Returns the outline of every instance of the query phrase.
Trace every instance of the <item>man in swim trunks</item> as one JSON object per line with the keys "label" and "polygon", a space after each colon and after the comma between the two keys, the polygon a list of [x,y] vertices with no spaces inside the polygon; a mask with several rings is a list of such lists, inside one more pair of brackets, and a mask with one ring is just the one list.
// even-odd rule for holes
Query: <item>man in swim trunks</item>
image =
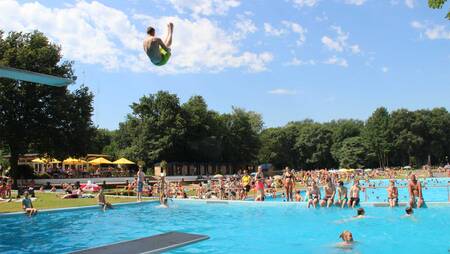
{"label": "man in swim trunks", "polygon": [[326,203],[327,207],[329,207],[333,204],[336,191],[336,189],[330,178],[326,178],[326,185],[324,186],[324,190],[325,196],[320,202],[321,207],[324,207]]}
{"label": "man in swim trunks", "polygon": [[156,66],[161,66],[167,63],[171,55],[171,49],[170,49],[172,42],[173,27],[173,23],[169,23],[167,26],[168,31],[165,39],[163,40],[155,36],[155,29],[152,27],[148,27],[147,30],[148,37],[144,40],[143,45],[144,50],[147,55],[153,64],[158,65]]}
{"label": "man in swim trunks", "polygon": [[142,201],[142,195],[145,178],[145,175],[141,167],[140,166],[136,176],[137,178],[137,201],[140,202]]}
{"label": "man in swim trunks", "polygon": [[392,207],[398,206],[398,189],[395,185],[395,180],[391,179],[393,180],[390,180],[390,184],[388,188],[387,187],[388,197],[389,206]]}
{"label": "man in swim trunks", "polygon": [[320,191],[319,187],[317,185],[316,181],[313,180],[312,182],[312,186],[309,188],[308,193],[309,195],[308,204],[307,208],[308,207],[309,209],[312,204],[315,209],[316,207],[318,202],[319,202],[321,194]]}
{"label": "man in swim trunks", "polygon": [[417,175],[413,174],[410,176],[410,180],[408,184],[408,189],[410,197],[410,207],[416,208],[421,208],[424,202],[424,200],[422,194],[422,189],[421,182],[417,180],[416,176]]}
{"label": "man in swim trunks", "polygon": [[350,190],[350,195],[351,197],[348,203],[348,206],[354,208],[354,207],[359,205],[360,199],[359,195],[361,188],[359,184],[359,180],[354,180],[354,183]]}
{"label": "man in swim trunks", "polygon": [[348,198],[348,191],[346,187],[344,185],[343,181],[339,181],[339,185],[337,191],[338,189],[338,199],[336,203],[336,205],[340,206],[342,209],[347,204]]}

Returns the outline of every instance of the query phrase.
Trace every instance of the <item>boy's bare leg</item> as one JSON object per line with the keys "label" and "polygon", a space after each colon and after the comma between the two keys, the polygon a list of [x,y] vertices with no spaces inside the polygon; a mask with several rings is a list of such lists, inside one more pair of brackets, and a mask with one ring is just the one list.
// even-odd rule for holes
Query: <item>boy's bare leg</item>
{"label": "boy's bare leg", "polygon": [[165,43],[166,47],[170,48],[172,43],[173,26],[173,23],[170,23],[169,22],[167,30],[168,28],[167,34],[164,40],[164,45]]}

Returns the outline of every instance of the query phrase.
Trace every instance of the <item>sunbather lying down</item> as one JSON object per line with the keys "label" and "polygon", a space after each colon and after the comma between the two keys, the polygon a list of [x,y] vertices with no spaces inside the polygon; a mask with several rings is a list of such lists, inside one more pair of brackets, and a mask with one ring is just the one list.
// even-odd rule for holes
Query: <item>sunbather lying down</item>
{"label": "sunbather lying down", "polygon": [[148,37],[144,40],[143,45],[144,50],[147,55],[151,61],[154,65],[159,66],[165,65],[168,61],[171,55],[171,49],[170,49],[172,42],[173,27],[173,23],[169,23],[167,26],[168,31],[164,41],[155,35],[155,29],[152,27],[148,27],[147,31]]}

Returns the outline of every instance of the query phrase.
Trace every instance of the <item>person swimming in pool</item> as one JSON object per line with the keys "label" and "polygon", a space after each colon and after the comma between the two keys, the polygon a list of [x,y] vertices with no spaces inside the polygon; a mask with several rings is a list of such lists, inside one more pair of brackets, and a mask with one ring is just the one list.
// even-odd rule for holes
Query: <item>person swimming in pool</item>
{"label": "person swimming in pool", "polygon": [[326,178],[326,185],[324,186],[324,190],[325,196],[320,202],[321,207],[324,207],[325,205],[328,207],[330,207],[334,202],[334,198],[336,193],[336,189],[333,183],[332,182],[331,178],[327,177],[329,178]]}
{"label": "person swimming in pool", "polygon": [[171,50],[173,30],[173,23],[169,23],[167,26],[167,34],[164,40],[160,38],[156,37],[155,30],[153,27],[148,27],[147,30],[148,37],[144,40],[143,45],[144,50],[150,60],[154,65],[161,66],[167,63],[171,55]]}
{"label": "person swimming in pool", "polygon": [[411,174],[409,183],[408,184],[408,189],[410,197],[410,201],[409,203],[411,207],[416,208],[414,207],[420,208],[424,205],[424,201],[422,193],[422,186],[420,181],[418,181],[415,174]]}
{"label": "person swimming in pool", "polygon": [[365,216],[365,210],[362,208],[358,208],[357,211],[357,215],[354,216],[354,218],[358,219],[366,217]]}
{"label": "person swimming in pool", "polygon": [[337,188],[338,194],[338,200],[336,201],[336,205],[340,206],[342,209],[347,204],[348,200],[348,191],[346,187],[344,185],[343,181],[339,181],[338,190]]}
{"label": "person swimming in pool", "polygon": [[317,185],[316,181],[313,180],[312,182],[312,186],[309,188],[308,193],[309,197],[308,198],[308,204],[307,206],[309,209],[312,204],[314,208],[316,208],[321,196],[320,190],[318,186]]}
{"label": "person swimming in pool", "polygon": [[395,180],[391,179],[393,180],[390,180],[390,184],[388,188],[387,187],[388,197],[389,206],[392,207],[398,206],[398,189],[395,185]]}
{"label": "person swimming in pool", "polygon": [[360,199],[360,192],[361,188],[359,184],[359,180],[354,180],[354,183],[350,190],[350,196],[351,196],[349,201],[348,204],[349,207],[354,208],[354,207],[359,205]]}
{"label": "person swimming in pool", "polygon": [[341,248],[352,248],[352,247],[355,242],[354,240],[351,232],[347,230],[346,230],[342,232],[339,237],[343,240],[343,241],[337,244],[336,247]]}

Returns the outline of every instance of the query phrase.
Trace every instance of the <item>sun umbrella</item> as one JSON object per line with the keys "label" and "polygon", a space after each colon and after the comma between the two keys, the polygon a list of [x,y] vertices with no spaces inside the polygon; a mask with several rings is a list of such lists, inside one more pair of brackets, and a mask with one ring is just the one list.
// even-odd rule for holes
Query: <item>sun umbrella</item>
{"label": "sun umbrella", "polygon": [[63,162],[63,164],[68,165],[77,165],[81,164],[80,161],[80,160],[73,158],[70,157],[66,159]]}
{"label": "sun umbrella", "polygon": [[113,162],[114,164],[125,165],[130,165],[135,164],[135,163],[125,158],[120,158],[122,159],[119,159]]}
{"label": "sun umbrella", "polygon": [[62,162],[58,160],[53,158],[49,163],[53,164],[57,164]]}
{"label": "sun umbrella", "polygon": [[88,162],[93,165],[109,164],[113,164],[112,162],[108,160],[101,157],[90,161]]}
{"label": "sun umbrella", "polygon": [[219,174],[216,174],[216,176],[215,174],[213,178],[223,178],[223,175]]}
{"label": "sun umbrella", "polygon": [[47,162],[45,161],[41,158],[36,158],[32,160],[33,163],[44,164]]}

